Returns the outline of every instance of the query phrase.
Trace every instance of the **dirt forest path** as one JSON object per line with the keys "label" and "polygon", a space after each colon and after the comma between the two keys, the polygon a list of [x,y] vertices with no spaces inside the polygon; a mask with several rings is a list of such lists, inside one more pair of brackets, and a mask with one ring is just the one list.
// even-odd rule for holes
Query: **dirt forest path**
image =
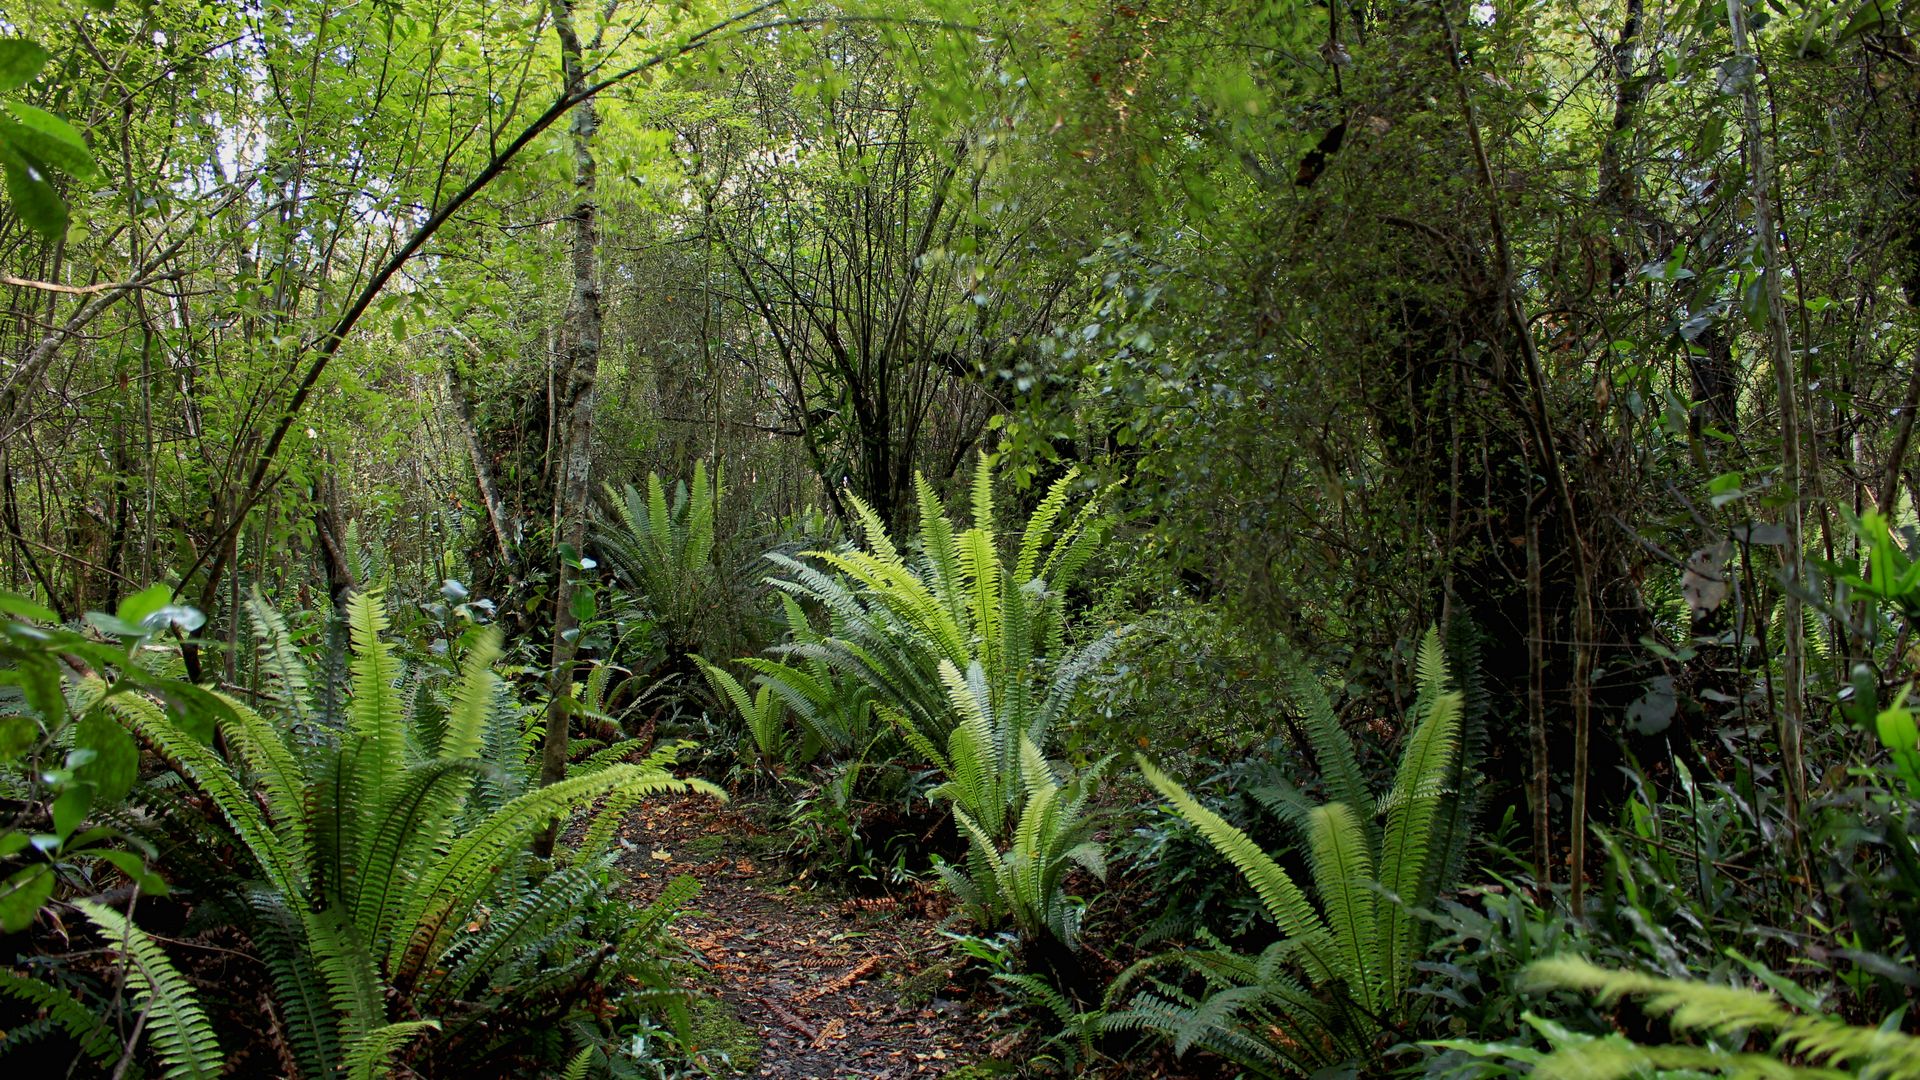
{"label": "dirt forest path", "polygon": [[702,990],[715,1001],[695,1009],[699,1049],[716,1073],[801,1080],[943,1076],[985,1055],[980,1026],[946,985],[951,944],[936,932],[933,921],[895,902],[844,898],[792,882],[758,853],[755,826],[738,811],[705,799],[688,797],[661,801],[638,809],[621,830],[632,847],[620,859],[628,879],[623,889],[638,905],[650,902],[674,877],[690,873],[703,885],[675,926],[706,973]]}

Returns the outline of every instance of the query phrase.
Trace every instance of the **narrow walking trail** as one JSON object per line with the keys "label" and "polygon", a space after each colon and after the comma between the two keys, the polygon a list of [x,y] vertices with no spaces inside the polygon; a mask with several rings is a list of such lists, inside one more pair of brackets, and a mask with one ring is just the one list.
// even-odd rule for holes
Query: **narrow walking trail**
{"label": "narrow walking trail", "polygon": [[718,1003],[695,1011],[700,1050],[717,1074],[807,1079],[939,1077],[987,1054],[979,1026],[947,985],[951,944],[936,932],[934,919],[897,901],[841,898],[790,880],[759,854],[767,845],[753,841],[764,834],[736,809],[698,797],[681,797],[641,807],[621,829],[631,847],[620,859],[628,880],[622,891],[640,905],[651,901],[674,877],[689,873],[703,885],[675,926],[708,975],[702,990]]}

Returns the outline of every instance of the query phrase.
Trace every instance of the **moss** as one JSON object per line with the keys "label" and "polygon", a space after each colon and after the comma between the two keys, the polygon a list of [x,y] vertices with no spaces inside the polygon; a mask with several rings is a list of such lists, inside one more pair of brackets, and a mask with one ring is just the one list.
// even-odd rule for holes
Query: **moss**
{"label": "moss", "polygon": [[763,1045],[755,1030],[739,1018],[728,1003],[702,995],[694,998],[690,1005],[691,1025],[689,1049],[696,1065],[713,1076],[742,1076],[752,1074],[758,1067]]}
{"label": "moss", "polygon": [[706,834],[686,841],[680,845],[680,857],[684,859],[708,859],[720,855],[726,847],[725,838],[718,834]]}
{"label": "moss", "polygon": [[901,986],[898,997],[901,1006],[909,1008],[921,1008],[930,1003],[950,981],[957,967],[956,961],[948,959],[936,962],[917,974],[905,980]]}

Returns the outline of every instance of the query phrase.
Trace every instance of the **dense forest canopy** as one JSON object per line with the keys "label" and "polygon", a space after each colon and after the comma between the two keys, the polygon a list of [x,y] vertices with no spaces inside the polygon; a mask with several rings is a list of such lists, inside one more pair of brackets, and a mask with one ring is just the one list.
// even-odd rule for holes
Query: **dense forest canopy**
{"label": "dense forest canopy", "polygon": [[760,2],[601,0],[24,0],[0,20],[0,1057],[98,1076],[1244,1075],[1249,1076],[1920,1076],[1920,732],[1913,711],[1920,590],[1920,10],[1907,0]]}

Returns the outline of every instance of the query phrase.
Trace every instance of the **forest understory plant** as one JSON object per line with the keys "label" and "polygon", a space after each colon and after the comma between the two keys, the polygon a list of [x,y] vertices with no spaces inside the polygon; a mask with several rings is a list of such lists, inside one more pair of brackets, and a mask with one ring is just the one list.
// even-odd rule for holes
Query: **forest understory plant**
{"label": "forest understory plant", "polygon": [[1028,947],[1054,967],[1068,966],[1078,944],[1080,905],[1063,891],[1070,866],[1104,876],[1104,860],[1092,838],[1088,804],[1105,762],[1063,779],[1046,757],[1055,727],[1071,707],[1084,680],[1110,652],[1116,635],[1105,633],[1085,645],[1070,645],[1066,593],[1110,528],[1099,491],[1069,518],[1065,515],[1079,476],[1070,470],[1047,489],[1016,539],[1005,542],[998,532],[991,461],[982,455],[971,484],[971,527],[958,531],[925,478],[918,478],[919,557],[904,558],[877,514],[856,497],[849,497],[861,524],[866,548],[810,552],[827,572],[794,558],[773,556],[786,575],[774,583],[786,593],[827,613],[828,629],[787,645],[788,652],[862,681],[875,697],[873,707],[942,781],[932,794],[949,805],[968,845],[965,866],[943,866],[940,871],[982,930],[1011,924]]}
{"label": "forest understory plant", "polygon": [[[1450,855],[1437,827],[1454,789],[1464,698],[1452,683],[1437,632],[1429,631],[1419,647],[1418,692],[1393,786],[1376,798],[1366,790],[1349,738],[1314,683],[1302,681],[1303,722],[1332,801],[1290,808],[1303,841],[1312,888],[1311,896],[1273,856],[1196,799],[1142,755],[1136,759],[1145,778],[1246,877],[1281,936],[1257,956],[1244,955],[1216,942],[1144,960],[1114,983],[1109,998],[1126,1004],[1106,1021],[1110,1030],[1150,1029],[1171,1039],[1177,1053],[1202,1047],[1257,1075],[1300,1076],[1355,1062],[1379,1069],[1385,1044],[1406,1028],[1426,1002],[1410,993],[1427,932],[1416,914],[1438,894]],[[1149,985],[1128,998],[1128,991],[1141,979]]]}
{"label": "forest understory plant", "polygon": [[[642,912],[610,938],[591,943],[578,935],[604,879],[615,821],[641,798],[670,791],[721,795],[710,785],[666,772],[677,746],[627,764],[637,747],[593,757],[553,785],[534,788],[535,748],[491,668],[501,649],[497,630],[474,631],[446,696],[404,670],[389,641],[382,597],[370,590],[355,595],[348,608],[353,650],[349,693],[344,702],[317,686],[279,616],[257,598],[252,607],[264,668],[273,673],[276,708],[269,717],[230,695],[220,731],[233,759],[228,760],[143,697],[108,698],[108,708],[193,787],[250,859],[249,876],[228,899],[270,973],[285,1043],[302,1075],[385,1076],[402,1057],[454,1069],[537,1045],[546,1032],[482,1023],[490,1017],[564,1016],[622,952],[651,949],[660,913]],[[530,840],[550,823],[592,808],[581,843],[559,865],[541,866],[527,853]]]}

